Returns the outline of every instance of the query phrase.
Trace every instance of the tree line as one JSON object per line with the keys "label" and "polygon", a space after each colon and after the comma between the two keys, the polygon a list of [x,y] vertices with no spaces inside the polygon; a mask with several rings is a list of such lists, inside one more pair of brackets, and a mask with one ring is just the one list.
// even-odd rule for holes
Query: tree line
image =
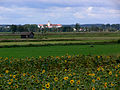
{"label": "tree line", "polygon": [[120,24],[110,24],[112,25],[108,24],[102,24],[98,25],[96,24],[92,25],[94,24],[86,25],[81,25],[78,23],[74,24],[76,25],[63,25],[63,27],[59,28],[38,28],[38,25],[36,24],[32,24],[18,25],[11,25],[8,27],[0,27],[0,32],[14,32],[12,33],[19,32],[42,32],[43,33],[47,31],[48,32],[91,32],[92,31],[97,32],[108,31],[113,32],[119,30],[120,30]]}

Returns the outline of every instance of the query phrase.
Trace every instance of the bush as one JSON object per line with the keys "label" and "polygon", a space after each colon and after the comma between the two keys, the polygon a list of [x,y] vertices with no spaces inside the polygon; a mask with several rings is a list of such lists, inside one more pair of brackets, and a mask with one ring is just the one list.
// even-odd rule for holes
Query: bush
{"label": "bush", "polygon": [[119,38],[118,43],[120,43],[120,39]]}

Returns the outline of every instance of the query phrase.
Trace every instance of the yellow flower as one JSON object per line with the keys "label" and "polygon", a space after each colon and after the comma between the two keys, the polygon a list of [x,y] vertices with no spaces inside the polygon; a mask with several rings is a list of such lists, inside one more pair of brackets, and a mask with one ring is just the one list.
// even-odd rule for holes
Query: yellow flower
{"label": "yellow flower", "polygon": [[104,85],[104,88],[108,87],[106,86],[108,85]]}
{"label": "yellow flower", "polygon": [[24,72],[23,74],[24,78],[26,75]]}
{"label": "yellow flower", "polygon": [[5,60],[8,60],[8,57],[6,57]]}
{"label": "yellow flower", "polygon": [[104,71],[104,68],[101,68],[102,71]]}
{"label": "yellow flower", "polygon": [[69,74],[69,76],[72,76],[72,74]]}
{"label": "yellow flower", "polygon": [[76,89],[79,90],[79,88]]}
{"label": "yellow flower", "polygon": [[58,59],[60,59],[60,57],[58,56],[55,57]]}
{"label": "yellow flower", "polygon": [[75,83],[80,84],[80,80],[79,80]]}
{"label": "yellow flower", "polygon": [[45,90],[45,88],[42,88],[42,90]]}
{"label": "yellow flower", "polygon": [[111,72],[110,70],[109,75],[112,75],[112,71]]}
{"label": "yellow flower", "polygon": [[69,72],[71,72],[71,69],[69,69]]}
{"label": "yellow flower", "polygon": [[3,77],[2,73],[1,75],[0,73],[0,77]]}
{"label": "yellow flower", "polygon": [[9,80],[12,82],[13,82],[13,79]]}
{"label": "yellow flower", "polygon": [[39,56],[40,59],[43,57]]}
{"label": "yellow flower", "polygon": [[91,76],[91,74],[87,74],[90,76]]}
{"label": "yellow flower", "polygon": [[92,82],[95,83],[95,79],[93,79]]}
{"label": "yellow flower", "polygon": [[0,57],[1,60],[3,58],[1,57]]}
{"label": "yellow flower", "polygon": [[118,77],[117,73],[115,76]]}
{"label": "yellow flower", "polygon": [[43,70],[42,73],[45,73],[45,70]]}
{"label": "yellow flower", "polygon": [[67,71],[67,69],[64,70]]}
{"label": "yellow flower", "polygon": [[12,61],[10,61],[10,64],[12,64]]}
{"label": "yellow flower", "polygon": [[34,74],[33,76],[32,74],[31,78],[35,78]]}
{"label": "yellow flower", "polygon": [[75,75],[75,73],[72,74]]}
{"label": "yellow flower", "polygon": [[6,70],[5,73],[9,73],[9,70]]}
{"label": "yellow flower", "polygon": [[15,88],[18,88],[18,85],[15,85]]}
{"label": "yellow flower", "polygon": [[112,84],[111,82],[111,86],[114,86],[113,82]]}
{"label": "yellow flower", "polygon": [[71,56],[68,56],[68,58],[71,58]]}
{"label": "yellow flower", "polygon": [[100,58],[100,56],[97,57]]}
{"label": "yellow flower", "polygon": [[120,65],[120,63],[118,66],[119,69]]}
{"label": "yellow flower", "polygon": [[27,75],[30,75],[29,71],[28,73],[27,71]]}
{"label": "yellow flower", "polygon": [[107,56],[107,58],[110,58],[110,56]]}
{"label": "yellow flower", "polygon": [[100,77],[97,77],[97,80],[100,80]]}
{"label": "yellow flower", "polygon": [[92,87],[92,90],[95,90],[95,87]]}
{"label": "yellow flower", "polygon": [[69,77],[64,77],[64,80],[67,80],[68,78]]}
{"label": "yellow flower", "polygon": [[10,77],[12,77],[12,74],[10,74]]}
{"label": "yellow flower", "polygon": [[17,77],[15,76],[17,75],[13,75],[13,78]]}
{"label": "yellow flower", "polygon": [[68,60],[65,60],[65,64],[67,61]]}
{"label": "yellow flower", "polygon": [[107,85],[107,82],[105,82],[105,85]]}
{"label": "yellow flower", "polygon": [[97,71],[100,71],[100,68],[97,68]]}
{"label": "yellow flower", "polygon": [[91,76],[95,76],[94,72],[92,75],[91,73]]}
{"label": "yellow flower", "polygon": [[70,83],[73,84],[74,82],[74,80],[70,80]]}
{"label": "yellow flower", "polygon": [[58,78],[56,77],[53,79],[56,81],[58,81]]}
{"label": "yellow flower", "polygon": [[115,66],[115,69],[117,69],[117,66]]}
{"label": "yellow flower", "polygon": [[50,88],[50,83],[48,83],[44,86],[47,88]]}
{"label": "yellow flower", "polygon": [[8,82],[8,83],[10,86],[12,82]]}
{"label": "yellow flower", "polygon": [[88,75],[90,76],[95,76],[95,74],[93,73],[91,74]]}

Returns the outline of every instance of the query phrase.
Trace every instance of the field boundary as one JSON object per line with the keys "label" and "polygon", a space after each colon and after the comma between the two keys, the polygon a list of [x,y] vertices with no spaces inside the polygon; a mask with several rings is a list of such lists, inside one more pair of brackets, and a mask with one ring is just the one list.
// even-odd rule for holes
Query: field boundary
{"label": "field boundary", "polygon": [[7,48],[20,47],[35,47],[48,46],[54,46],[59,45],[57,46],[61,45],[65,46],[63,45],[101,45],[114,44],[120,44],[120,40],[116,41],[112,41],[106,42],[107,41],[101,42],[83,42],[79,43],[81,42],[77,43],[53,43],[55,44],[50,43],[46,44],[48,43],[42,44],[33,44],[19,45],[1,45],[0,48]]}
{"label": "field boundary", "polygon": [[34,42],[47,41],[85,41],[88,40],[86,41],[91,40],[119,40],[120,38],[120,37],[110,38],[112,37],[106,37],[108,38],[104,37],[106,38],[102,37],[79,37],[77,38],[56,38],[44,39],[46,38],[42,39],[0,39],[0,42]]}

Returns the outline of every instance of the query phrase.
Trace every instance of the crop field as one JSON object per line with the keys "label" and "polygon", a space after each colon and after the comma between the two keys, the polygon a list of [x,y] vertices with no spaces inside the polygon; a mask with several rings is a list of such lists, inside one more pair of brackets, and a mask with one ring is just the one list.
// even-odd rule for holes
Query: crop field
{"label": "crop field", "polygon": [[[112,42],[113,40],[87,40],[81,41],[83,40],[79,41],[71,41],[67,40],[69,41],[47,41],[33,42],[28,41],[30,42],[2,42],[1,41],[0,46],[8,46],[19,45],[17,46],[24,45],[45,45],[52,44],[50,45],[60,44],[64,44],[62,45],[67,44],[82,44],[91,43],[104,42]],[[114,40],[114,41],[115,41],[116,40]]]}
{"label": "crop field", "polygon": [[120,56],[114,56],[116,57],[108,56],[91,56],[79,55],[75,55],[69,56],[71,55],[66,55],[61,57],[57,56],[55,57],[51,56],[47,57],[43,57],[39,56],[40,57],[22,58],[20,59],[12,57],[13,58],[5,57],[7,58],[0,57],[0,88],[1,90],[8,89],[15,89],[24,90],[22,89],[31,90],[93,90],[97,89],[106,90],[118,90],[120,89],[119,85],[120,85],[120,60]]}
{"label": "crop field", "polygon": [[49,46],[33,47],[23,47],[7,48],[0,48],[0,56],[5,57],[21,57],[19,58],[26,57],[30,57],[34,56],[32,57],[45,56],[61,56],[67,54],[67,53],[71,55],[81,54],[86,55],[116,55],[120,54],[120,44],[111,44],[109,45],[61,45]]}
{"label": "crop field", "polygon": [[21,40],[20,35],[16,35],[9,33],[0,33],[0,90],[55,90],[120,90],[120,37],[120,33],[66,33],[59,32],[53,33],[48,32],[50,33],[43,35],[36,33],[35,32],[35,37],[32,39],[22,39]]}
{"label": "crop field", "polygon": [[[51,33],[49,32],[48,32],[43,35],[40,33],[35,33],[35,35],[34,39],[49,38],[49,39],[52,38],[75,38],[78,37],[76,38],[83,37],[120,37],[120,32],[91,32],[93,33],[89,32],[90,33],[86,32],[55,32],[57,33],[53,32]],[[15,34],[9,33],[0,33],[0,39],[20,39],[20,33]]]}

